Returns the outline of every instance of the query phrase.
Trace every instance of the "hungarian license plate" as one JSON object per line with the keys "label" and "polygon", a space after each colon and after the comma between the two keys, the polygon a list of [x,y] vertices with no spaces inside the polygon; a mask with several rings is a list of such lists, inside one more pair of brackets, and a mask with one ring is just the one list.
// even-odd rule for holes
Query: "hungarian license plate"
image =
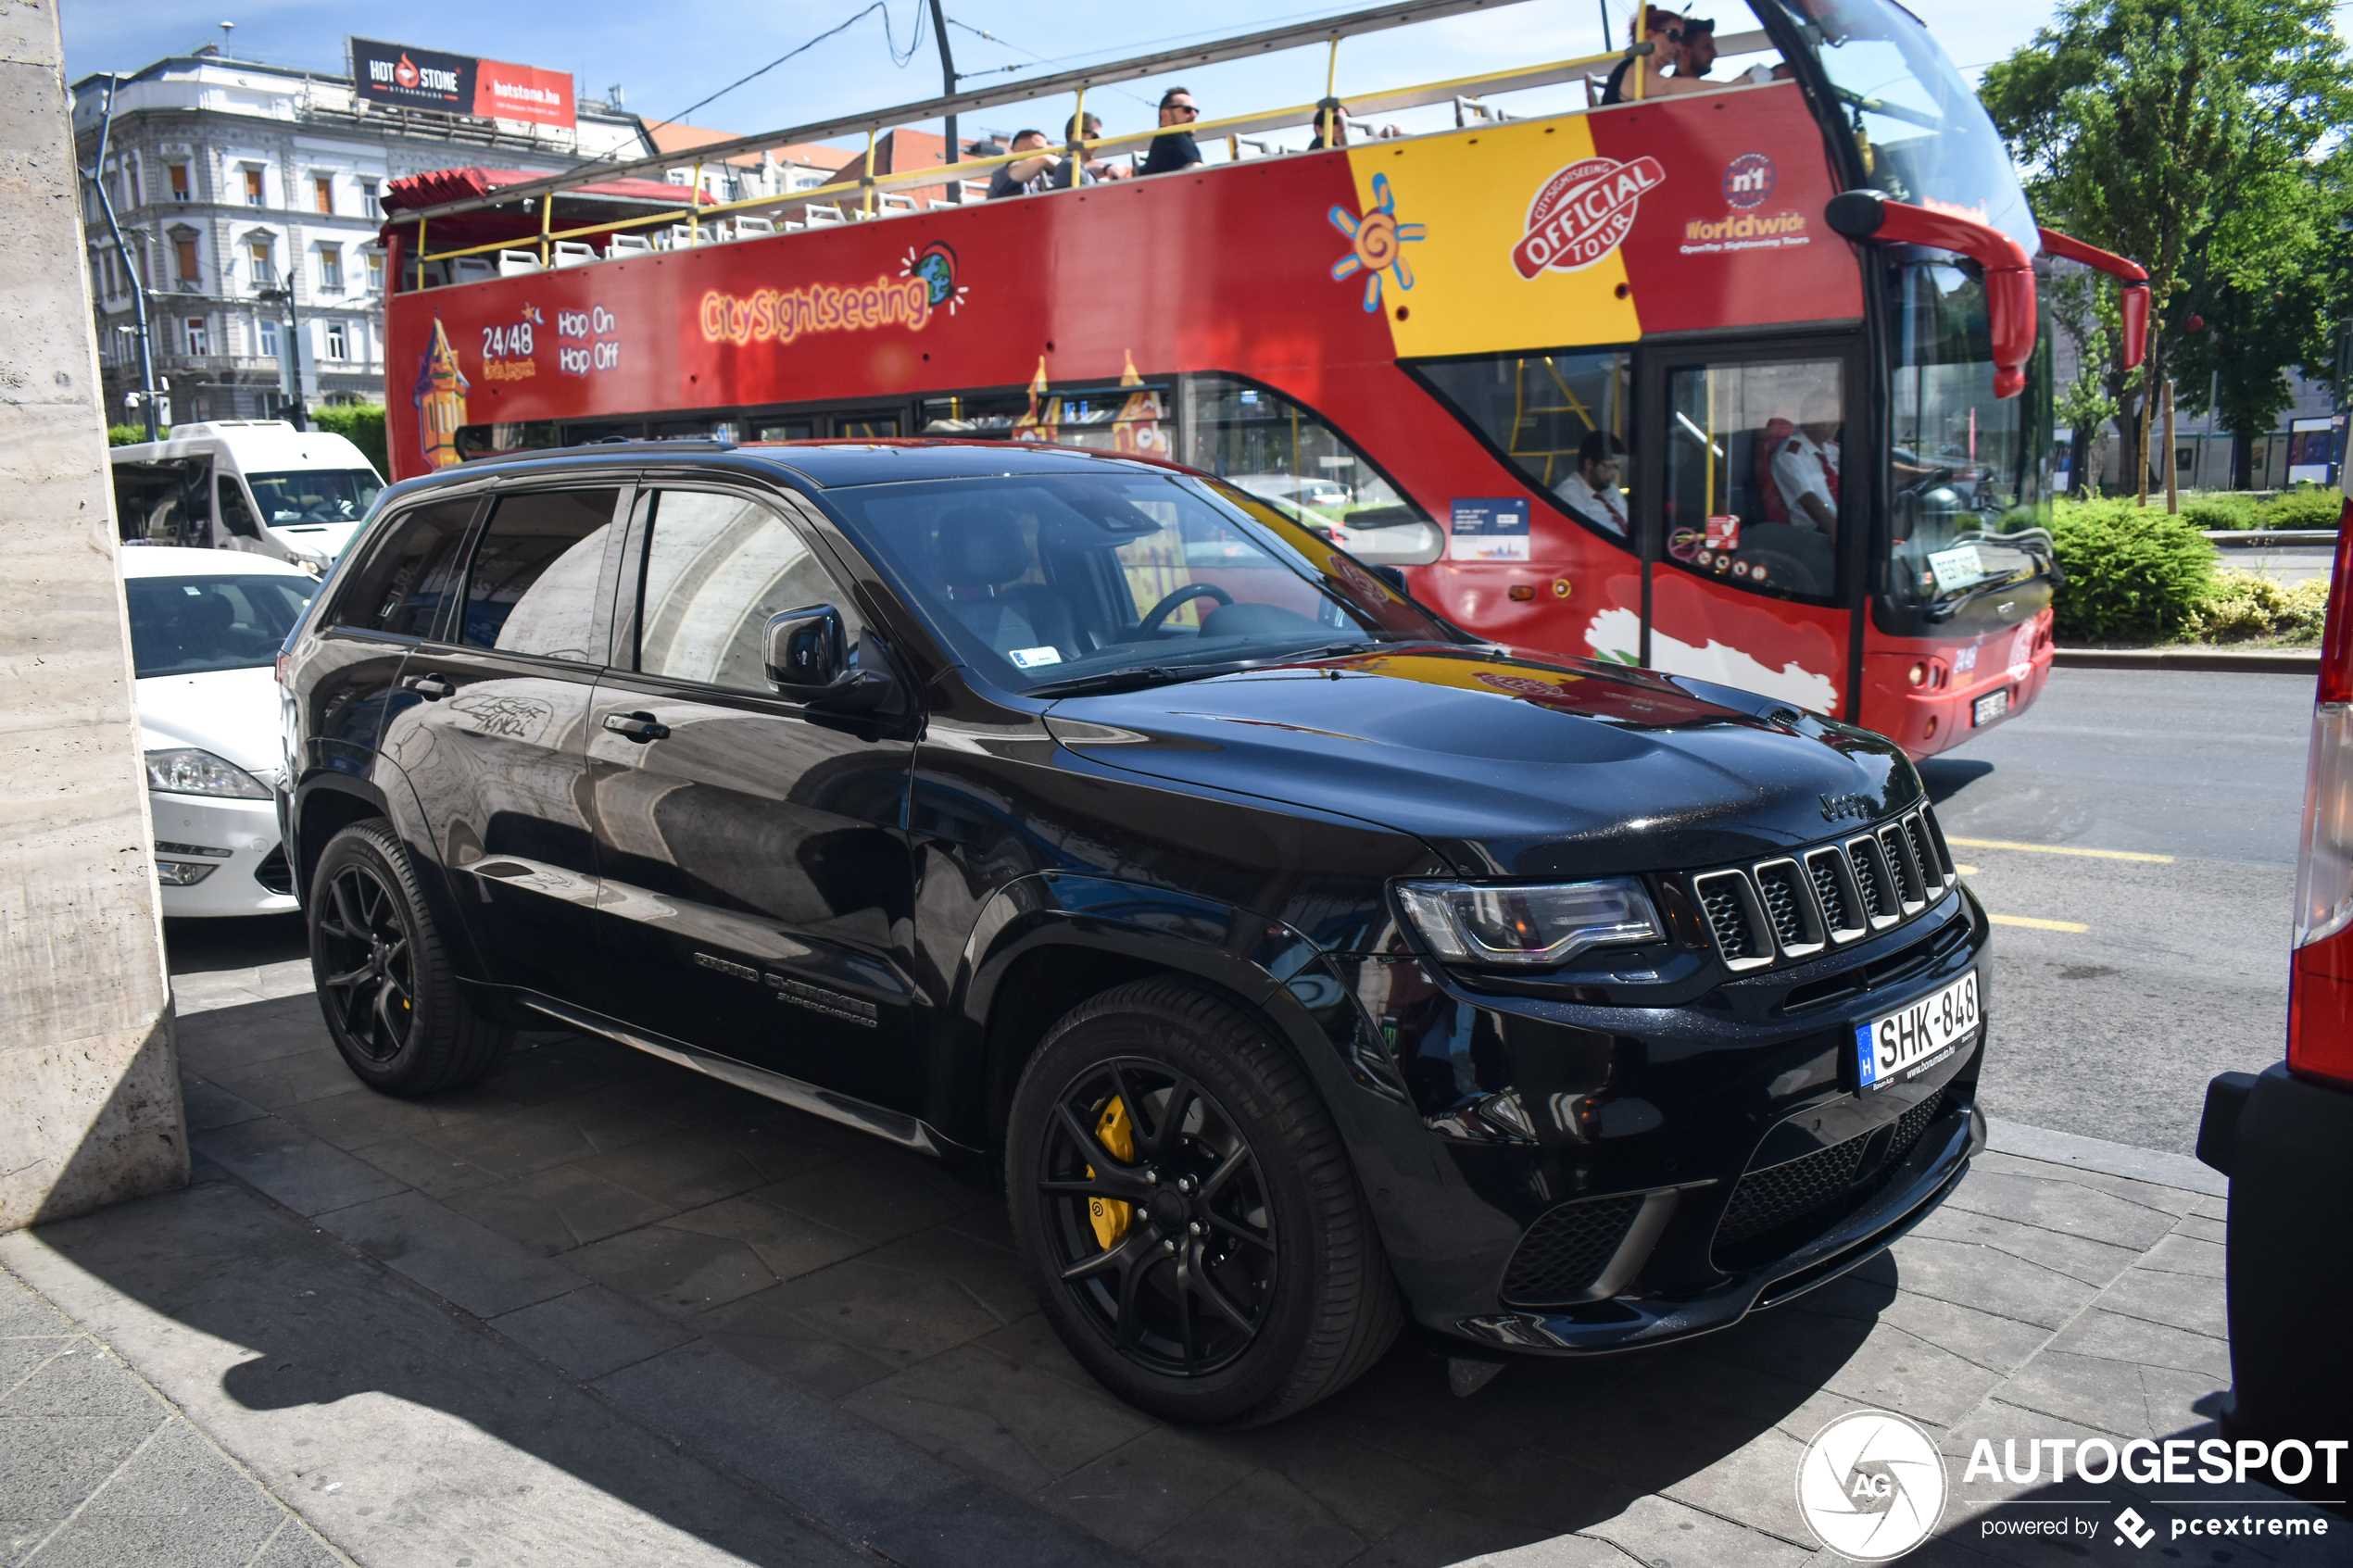
{"label": "hungarian license plate", "polygon": [[2010,691],[2007,686],[1976,699],[1973,705],[1973,726],[1981,727],[1998,720],[2006,715],[2010,703]]}
{"label": "hungarian license plate", "polygon": [[1972,971],[1940,990],[1892,1014],[1856,1025],[1856,1043],[1861,1090],[1868,1091],[1907,1080],[1941,1061],[1969,1038],[1981,1021],[1978,974]]}

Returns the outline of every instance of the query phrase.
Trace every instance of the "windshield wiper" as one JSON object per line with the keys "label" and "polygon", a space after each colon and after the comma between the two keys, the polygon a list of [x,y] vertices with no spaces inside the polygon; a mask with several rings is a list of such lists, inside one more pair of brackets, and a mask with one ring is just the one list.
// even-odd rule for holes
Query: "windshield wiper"
{"label": "windshield wiper", "polygon": [[1231,671],[1236,666],[1230,662],[1181,667],[1155,666],[1131,666],[1090,675],[1047,683],[1028,687],[1025,695],[1036,696],[1071,695],[1114,690],[1139,689],[1146,686],[1182,682]]}

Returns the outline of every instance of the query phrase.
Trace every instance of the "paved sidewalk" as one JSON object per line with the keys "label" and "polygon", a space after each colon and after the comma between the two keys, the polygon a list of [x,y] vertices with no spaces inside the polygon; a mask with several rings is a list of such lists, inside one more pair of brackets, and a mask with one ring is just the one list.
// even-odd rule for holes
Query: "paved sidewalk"
{"label": "paved sidewalk", "polygon": [[[1288,1564],[1785,1564],[1815,1556],[1793,1494],[1803,1443],[1832,1416],[1876,1406],[1917,1419],[1959,1461],[1976,1438],[2203,1436],[2227,1376],[2220,1218],[2209,1173],[2179,1158],[2004,1128],[2042,1158],[1989,1151],[1938,1215],[1858,1273],[1722,1334],[1671,1348],[1588,1361],[1516,1364],[1470,1399],[1452,1398],[1440,1362],[1403,1348],[1343,1396],[1268,1431],[1210,1435],[1161,1426],[1101,1393],[1044,1329],[1012,1255],[1000,1202],[942,1167],[603,1042],[544,1035],[476,1087],[411,1103],[360,1089],[333,1053],[308,994],[248,998],[301,980],[261,969],[223,981],[188,977],[181,1029],[197,1175],[191,1189],[0,1240],[0,1263],[98,1339],[323,1539],[361,1563],[762,1562]],[[2124,1484],[2069,1495],[2029,1484],[1963,1483],[1953,1464],[1954,1503],[1924,1561],[2043,1562],[2086,1549],[1983,1536],[1982,1520],[2073,1501],[2086,1519],[2133,1507],[2155,1523],[2189,1511]],[[2353,1562],[2353,1525],[2285,1552],[2233,1542],[2240,1562]],[[2309,1517],[2260,1489],[2198,1488]],[[0,1470],[0,1505],[22,1485]]]}

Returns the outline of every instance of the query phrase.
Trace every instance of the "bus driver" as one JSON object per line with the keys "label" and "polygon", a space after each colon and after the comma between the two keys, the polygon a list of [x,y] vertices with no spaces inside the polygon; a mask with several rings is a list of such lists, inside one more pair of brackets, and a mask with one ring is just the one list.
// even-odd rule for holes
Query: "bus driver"
{"label": "bus driver", "polygon": [[1836,400],[1830,393],[1817,391],[1806,395],[1798,422],[1773,455],[1769,471],[1793,526],[1816,529],[1827,536],[1834,536],[1839,492],[1839,420]]}
{"label": "bus driver", "polygon": [[1617,483],[1626,447],[1616,436],[1598,430],[1590,433],[1580,445],[1576,469],[1554,488],[1554,494],[1581,520],[1621,537],[1629,536],[1625,498]]}

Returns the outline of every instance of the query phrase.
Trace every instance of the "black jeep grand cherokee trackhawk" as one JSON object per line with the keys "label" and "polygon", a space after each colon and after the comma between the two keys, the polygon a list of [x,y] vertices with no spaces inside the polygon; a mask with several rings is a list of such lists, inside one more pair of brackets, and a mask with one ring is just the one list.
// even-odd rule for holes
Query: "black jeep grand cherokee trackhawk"
{"label": "black jeep grand cherokee trackhawk", "polygon": [[288,819],[326,1020],[352,1071],[384,1092],[421,1095],[482,1075],[521,1024],[587,1030],[923,1151],[1002,1162],[1013,1229],[1047,1313],[1076,1356],[1121,1396],[1168,1418],[1243,1424],[1276,1418],[1345,1386],[1411,1322],[1465,1363],[1642,1346],[1720,1327],[1853,1268],[1925,1216],[1975,1153],[1986,917],[1957,875],[1913,767],[1884,739],[1753,695],[1640,670],[1521,654],[1470,639],[1266,503],[1189,470],[1061,449],[950,443],[732,447],[711,443],[610,445],[472,464],[390,490],[288,648]]}

